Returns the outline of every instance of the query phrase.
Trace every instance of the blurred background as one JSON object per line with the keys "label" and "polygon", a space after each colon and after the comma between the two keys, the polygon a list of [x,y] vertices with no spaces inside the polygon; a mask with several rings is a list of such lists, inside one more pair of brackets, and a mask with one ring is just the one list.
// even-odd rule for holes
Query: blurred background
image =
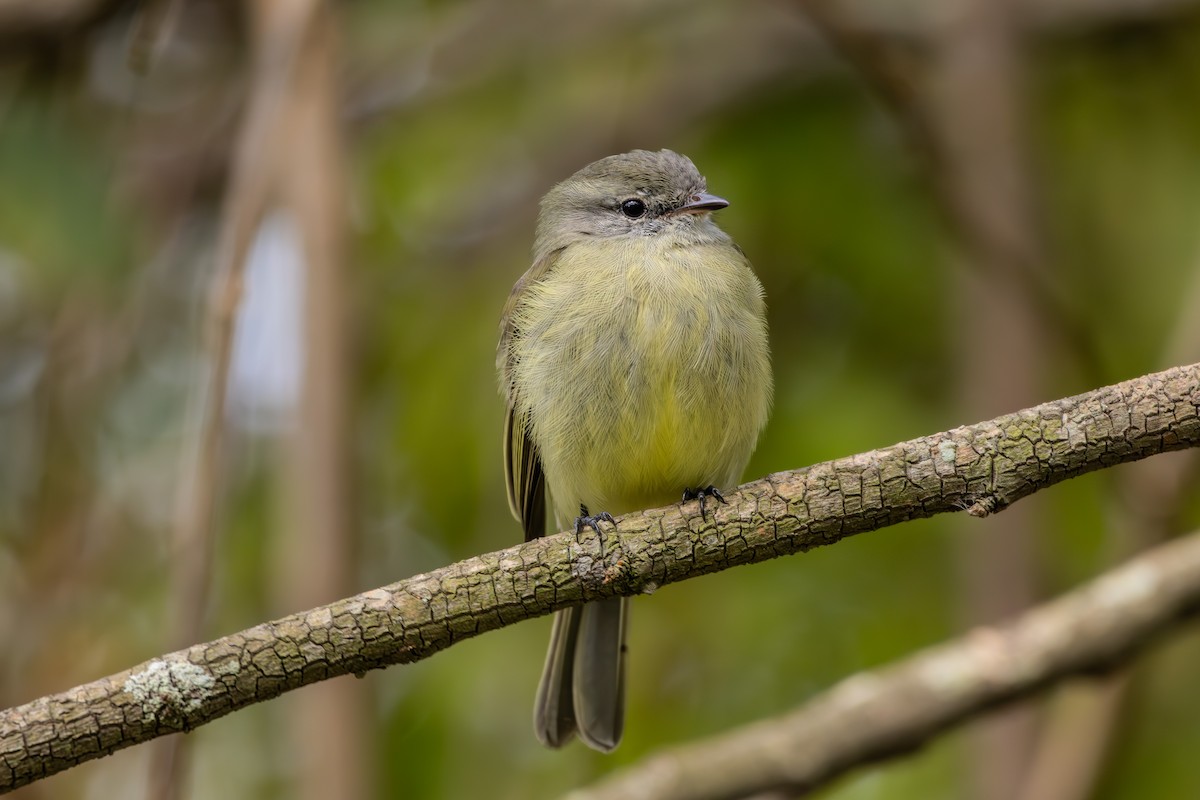
{"label": "blurred background", "polygon": [[[718,219],[750,256],[767,290],[777,389],[774,413],[746,478],[868,450],[1200,358],[1200,4],[1178,0],[955,0],[564,2],[316,0],[0,0],[0,707],[22,703],[191,644],[519,541],[504,495],[494,353],[499,313],[512,283],[527,268],[539,196],[584,163],[625,149],[668,147],[690,155],[730,207]],[[946,517],[899,526],[805,555],[693,580],[634,601],[627,736],[615,755],[538,747],[530,715],[550,622],[538,619],[466,642],[421,663],[310,687],[179,736],[93,762],[17,792],[18,798],[549,798],[658,749],[787,710],[839,680],[1055,595],[1138,549],[1197,525],[1196,459],[1185,452],[1067,482],[986,521]],[[1121,674],[1062,687],[1030,705],[997,713],[903,760],[857,771],[821,794],[835,799],[1200,797],[1200,636],[1193,630],[1155,648]]]}

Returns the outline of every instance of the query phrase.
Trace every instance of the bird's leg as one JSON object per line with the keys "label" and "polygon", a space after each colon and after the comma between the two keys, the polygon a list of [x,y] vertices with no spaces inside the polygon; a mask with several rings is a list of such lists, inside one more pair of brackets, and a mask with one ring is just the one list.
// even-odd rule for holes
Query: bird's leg
{"label": "bird's leg", "polygon": [[705,519],[706,511],[706,497],[712,497],[724,505],[727,502],[719,490],[711,484],[704,488],[685,488],[683,492],[681,503],[686,503],[694,499],[698,499],[702,518]]}
{"label": "bird's leg", "polygon": [[601,521],[611,523],[615,529],[617,526],[615,520],[611,514],[607,512],[601,512],[591,516],[586,505],[582,503],[580,505],[580,515],[575,520],[575,529],[576,537],[579,537],[582,533],[584,526],[588,526],[598,534],[602,533],[599,524]]}

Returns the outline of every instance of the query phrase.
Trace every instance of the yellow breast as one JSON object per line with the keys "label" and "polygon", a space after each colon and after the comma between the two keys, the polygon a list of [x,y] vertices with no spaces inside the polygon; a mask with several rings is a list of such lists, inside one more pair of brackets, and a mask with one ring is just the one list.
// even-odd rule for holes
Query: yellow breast
{"label": "yellow breast", "polygon": [[582,501],[593,511],[620,513],[678,500],[683,489],[713,485],[728,489],[738,480],[768,414],[772,387],[762,289],[742,254],[730,243],[672,246],[659,237],[638,237],[623,241],[604,240],[571,246],[539,284],[529,288],[513,315],[520,334],[514,353],[513,379],[520,413],[528,417],[550,491],[561,516],[573,516]]}

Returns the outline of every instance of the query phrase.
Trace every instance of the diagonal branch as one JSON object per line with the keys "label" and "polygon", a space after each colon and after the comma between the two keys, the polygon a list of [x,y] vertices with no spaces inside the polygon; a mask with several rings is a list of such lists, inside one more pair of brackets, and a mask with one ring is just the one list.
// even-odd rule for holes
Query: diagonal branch
{"label": "diagonal branch", "polygon": [[188,730],[251,704],[330,677],[423,659],[464,639],[587,600],[649,592],[662,585],[827,544],[903,521],[961,509],[980,517],[1067,478],[1163,452],[1200,445],[1200,363],[1142,377],[991,420],[795,471],[778,473],[745,485],[706,521],[692,504],[649,510],[621,518],[619,531],[579,539],[564,533],[473,558],[384,587],[173,653],[89,684],[0,712],[0,791],[12,789],[102,755],[173,732]]}
{"label": "diagonal branch", "polygon": [[730,800],[769,791],[797,794],[824,785],[855,767],[914,750],[944,729],[998,704],[1024,697],[1067,675],[1097,673],[1119,662],[1167,628],[1200,612],[1200,534],[1192,534],[1139,556],[1066,595],[1026,613],[1007,626],[976,629],[960,639],[928,649],[888,667],[854,675],[790,713],[663,753],[619,772],[591,788],[570,794],[571,800]]}

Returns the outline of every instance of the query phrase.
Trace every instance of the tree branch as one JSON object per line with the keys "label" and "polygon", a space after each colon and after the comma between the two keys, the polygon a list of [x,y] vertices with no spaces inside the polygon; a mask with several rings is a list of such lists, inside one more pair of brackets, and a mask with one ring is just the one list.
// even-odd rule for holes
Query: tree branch
{"label": "tree branch", "polygon": [[803,792],[825,784],[854,767],[913,750],[943,730],[985,709],[1028,695],[1066,675],[1104,671],[1149,642],[1155,634],[1200,612],[1200,534],[1192,534],[1127,562],[1082,587],[1025,614],[1006,626],[978,628],[956,641],[928,649],[888,667],[854,675],[789,714],[658,755],[614,775],[594,787],[571,794],[569,800],[717,800],[740,798],[764,791]]}
{"label": "tree branch", "polygon": [[662,585],[827,544],[902,521],[961,509],[980,517],[1067,478],[1161,452],[1200,445],[1200,363],[1142,377],[991,420],[796,471],[777,473],[745,486],[705,520],[690,503],[622,516],[619,530],[599,536],[555,535],[473,558],[384,587],[173,653],[80,687],[0,712],[0,791],[12,789],[102,755],[176,731],[186,731],[248,705],[330,677],[423,659],[464,639],[587,600],[649,592]]}

